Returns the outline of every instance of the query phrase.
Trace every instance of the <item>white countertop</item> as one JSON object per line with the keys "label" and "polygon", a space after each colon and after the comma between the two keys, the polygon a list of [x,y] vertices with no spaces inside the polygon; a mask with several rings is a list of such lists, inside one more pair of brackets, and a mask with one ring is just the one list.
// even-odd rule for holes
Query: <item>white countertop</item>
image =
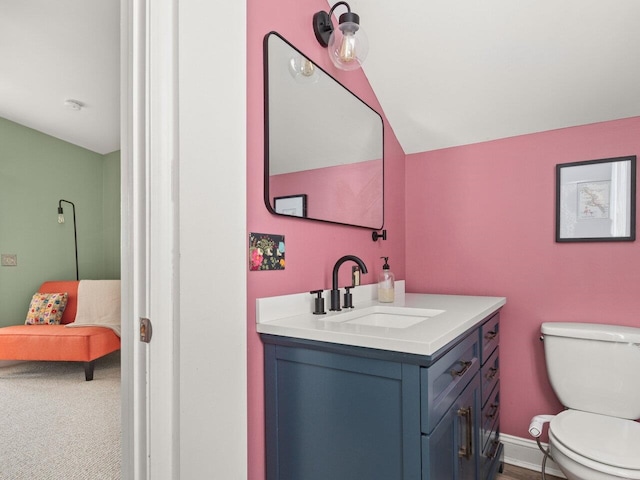
{"label": "white countertop", "polygon": [[[334,312],[329,311],[329,290],[324,291],[326,315],[313,315],[314,295],[307,293],[257,299],[256,304],[257,332],[262,333],[304,339],[429,356],[434,353],[496,311],[506,303],[506,297],[497,297],[404,293],[404,281],[397,281],[394,303],[379,303],[376,298],[377,284],[355,287],[352,291],[355,308]],[[423,312],[427,316],[433,314],[435,309],[444,311],[406,328],[393,328],[347,323],[351,319],[358,316],[358,311],[378,305],[393,307],[397,311],[404,311],[416,316]],[[341,300],[344,292],[341,288]]]}

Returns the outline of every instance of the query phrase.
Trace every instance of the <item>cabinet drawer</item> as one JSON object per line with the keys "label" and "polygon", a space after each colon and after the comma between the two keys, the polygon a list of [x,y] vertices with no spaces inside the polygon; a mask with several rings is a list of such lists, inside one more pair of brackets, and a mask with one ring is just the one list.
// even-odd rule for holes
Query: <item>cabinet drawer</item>
{"label": "cabinet drawer", "polygon": [[480,327],[480,336],[482,348],[481,347],[482,352],[481,361],[483,365],[486,362],[499,343],[499,312],[498,312]]}
{"label": "cabinet drawer", "polygon": [[492,438],[497,430],[499,419],[500,410],[499,393],[499,388],[496,388],[492,393],[488,402],[481,410],[480,431],[481,439],[480,443],[483,447],[483,451],[486,450],[488,441]]}
{"label": "cabinet drawer", "polygon": [[499,428],[497,425],[494,431],[484,447],[480,456],[480,469],[481,475],[479,478],[485,479],[490,478],[491,470],[496,467],[496,462],[500,462],[499,456],[501,452],[501,443],[499,439]]}
{"label": "cabinet drawer", "polygon": [[479,344],[477,331],[476,330],[429,367],[420,369],[421,409],[421,426],[422,432],[427,434],[431,432],[466,386],[479,370]]}
{"label": "cabinet drawer", "polygon": [[482,405],[484,406],[487,402],[489,396],[494,389],[499,380],[500,373],[499,370],[499,348],[496,348],[486,362],[481,366],[482,396]]}

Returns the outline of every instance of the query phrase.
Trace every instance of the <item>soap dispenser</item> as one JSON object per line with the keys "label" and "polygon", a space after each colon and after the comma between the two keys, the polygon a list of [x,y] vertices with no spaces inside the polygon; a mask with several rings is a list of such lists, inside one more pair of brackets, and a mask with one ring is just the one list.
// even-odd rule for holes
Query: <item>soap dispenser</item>
{"label": "soap dispenser", "polygon": [[384,259],[384,263],[382,271],[379,276],[378,287],[378,301],[384,303],[389,303],[394,302],[395,298],[394,281],[394,274],[390,270],[388,262],[388,257],[381,257],[379,258]]}

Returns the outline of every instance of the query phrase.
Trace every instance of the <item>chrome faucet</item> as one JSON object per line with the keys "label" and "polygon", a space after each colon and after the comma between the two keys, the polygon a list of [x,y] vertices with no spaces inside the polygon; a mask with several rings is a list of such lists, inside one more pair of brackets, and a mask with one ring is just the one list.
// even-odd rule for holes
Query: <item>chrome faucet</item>
{"label": "chrome faucet", "polygon": [[356,256],[352,255],[346,255],[338,259],[333,268],[332,279],[331,301],[330,308],[331,311],[340,311],[340,291],[338,285],[338,273],[341,265],[347,261],[353,261],[359,266],[361,273],[365,274],[368,272],[366,266],[362,260]]}

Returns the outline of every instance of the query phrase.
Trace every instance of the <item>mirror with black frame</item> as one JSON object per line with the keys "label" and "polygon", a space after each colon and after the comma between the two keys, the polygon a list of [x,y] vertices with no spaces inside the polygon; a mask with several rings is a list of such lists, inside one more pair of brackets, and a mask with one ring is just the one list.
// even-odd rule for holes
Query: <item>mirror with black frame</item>
{"label": "mirror with black frame", "polygon": [[377,230],[384,226],[384,197],[383,120],[378,113],[309,59],[279,34],[271,31],[264,40],[265,124],[265,167],[264,198],[267,209],[274,214],[355,226]]}

